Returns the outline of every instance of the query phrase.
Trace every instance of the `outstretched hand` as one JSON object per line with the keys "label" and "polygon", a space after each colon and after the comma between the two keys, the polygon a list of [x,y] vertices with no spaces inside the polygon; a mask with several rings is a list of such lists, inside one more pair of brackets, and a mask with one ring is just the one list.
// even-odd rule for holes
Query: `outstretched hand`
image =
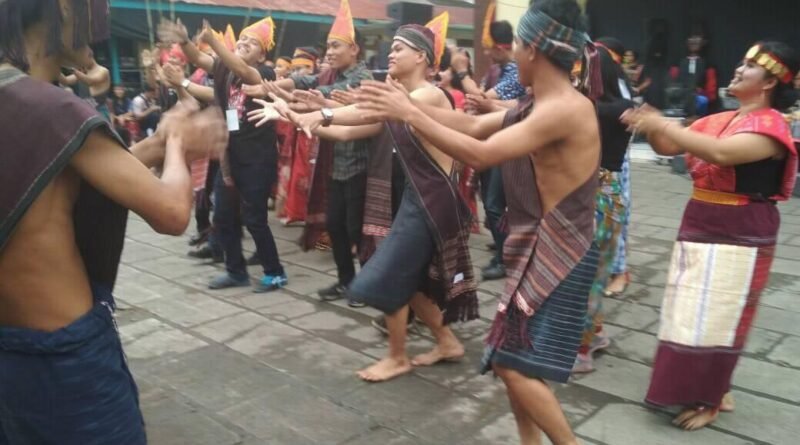
{"label": "outstretched hand", "polygon": [[168,63],[163,66],[162,70],[159,74],[163,80],[167,82],[172,88],[177,89],[182,86],[181,85],[185,78],[185,74],[182,68],[169,63]]}
{"label": "outstretched hand", "polygon": [[628,110],[623,113],[620,119],[624,124],[628,125],[628,130],[638,132],[646,135],[663,129],[672,122],[664,117],[662,113],[657,109],[649,105],[645,104],[638,108],[633,108]]}
{"label": "outstretched hand", "polygon": [[255,102],[263,107],[249,112],[248,113],[248,120],[251,122],[256,122],[255,127],[260,127],[270,121],[281,120],[289,121],[290,117],[290,111],[287,103],[273,94],[269,95],[272,98],[273,102],[268,102],[261,99],[254,99]]}
{"label": "outstretched hand", "polygon": [[325,107],[326,103],[326,100],[324,96],[320,91],[316,90],[304,91],[306,90],[294,90],[291,95],[293,101],[303,103],[309,111],[319,110]]}
{"label": "outstretched hand", "polygon": [[356,107],[364,111],[364,117],[370,120],[402,120],[411,113],[413,112],[415,107],[411,101],[409,93],[403,85],[388,76],[386,82],[367,81],[363,81],[360,89],[356,96],[358,102]]}
{"label": "outstretched hand", "polygon": [[169,112],[163,115],[157,133],[166,140],[173,139],[180,139],[187,162],[207,157],[219,158],[227,146],[228,142],[228,132],[226,124],[221,112],[217,107],[209,107],[199,112],[194,106],[188,106],[181,102]]}
{"label": "outstretched hand", "polygon": [[177,43],[182,44],[189,41],[189,36],[186,28],[178,18],[176,23],[164,18],[159,23],[157,33],[160,41],[167,43]]}
{"label": "outstretched hand", "polygon": [[341,103],[345,106],[355,104],[357,101],[357,93],[360,89],[355,89],[349,86],[348,85],[348,90],[335,90],[331,91],[331,99],[337,102]]}

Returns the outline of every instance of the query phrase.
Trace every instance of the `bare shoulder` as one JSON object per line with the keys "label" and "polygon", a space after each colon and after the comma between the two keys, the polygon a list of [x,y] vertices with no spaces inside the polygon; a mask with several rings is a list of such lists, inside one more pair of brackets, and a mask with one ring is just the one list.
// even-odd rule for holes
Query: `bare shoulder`
{"label": "bare shoulder", "polygon": [[450,108],[449,102],[443,91],[437,87],[431,85],[421,88],[419,88],[411,92],[410,95],[412,98],[428,105],[444,108]]}

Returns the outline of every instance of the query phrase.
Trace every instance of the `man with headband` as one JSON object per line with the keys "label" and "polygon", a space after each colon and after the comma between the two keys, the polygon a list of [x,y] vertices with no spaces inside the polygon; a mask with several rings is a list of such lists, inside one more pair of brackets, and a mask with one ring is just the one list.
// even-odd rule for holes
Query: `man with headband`
{"label": "man with headband", "polygon": [[[331,286],[320,290],[319,294],[323,301],[333,301],[344,297],[346,288],[355,276],[354,255],[361,241],[368,158],[367,153],[370,141],[364,138],[335,142],[321,141],[314,166],[305,225],[301,245],[304,250],[313,249],[326,231],[330,237],[333,254],[337,269],[338,282]],[[330,61],[331,69],[318,74],[296,75],[284,80],[246,88],[245,93],[255,97],[265,97],[269,91],[288,99],[286,93],[295,90],[317,90],[323,97],[324,107],[317,106],[317,115],[321,118],[330,119],[334,102],[330,100],[331,91],[359,87],[361,80],[372,79],[372,74],[361,59],[362,49],[359,37],[354,27],[348,0],[342,0],[339,12],[328,36],[326,58]],[[359,307],[363,305],[349,300],[350,306]]]}
{"label": "man with headband", "polygon": [[[342,140],[381,136],[373,148],[375,155],[388,159],[387,175],[391,177],[391,155],[396,150],[408,180],[397,215],[387,236],[378,245],[376,251],[366,263],[349,287],[349,296],[385,312],[389,334],[389,351],[387,357],[373,365],[358,372],[359,377],[370,382],[386,381],[411,371],[412,365],[425,366],[445,360],[457,360],[464,356],[464,348],[447,325],[451,322],[478,318],[478,304],[467,242],[471,223],[470,211],[458,192],[453,170],[454,160],[424,139],[420,139],[403,123],[370,123],[354,105],[335,109],[332,118],[326,122],[318,113],[298,115],[286,109],[281,112],[306,131],[312,131],[322,138]],[[395,78],[418,100],[436,109],[452,109],[444,93],[426,80],[431,67],[436,66],[445,46],[436,46],[432,30],[419,25],[406,25],[397,30],[389,57],[389,75]],[[409,304],[415,313],[431,330],[437,342],[433,350],[409,360],[405,347]],[[267,113],[266,109],[253,119],[258,119]]]}
{"label": "man with headband", "polygon": [[[0,444],[7,445],[145,445],[146,439],[136,386],[127,365],[113,316],[115,306],[112,294],[124,240],[128,209],[135,211],[159,233],[182,234],[188,223],[192,206],[191,179],[186,163],[225,146],[227,136],[222,117],[216,111],[192,112],[182,109],[165,115],[157,134],[127,149],[108,123],[84,101],[52,85],[58,78],[61,66],[83,69],[92,63],[90,45],[109,37],[107,0],[0,0],[0,23],[17,25],[0,27],[0,122],[0,139],[7,142],[0,151]],[[158,179],[148,169],[156,166],[163,172]]]}
{"label": "man with headband", "polygon": [[456,159],[479,169],[501,164],[507,199],[510,233],[505,245],[508,278],[489,337],[483,364],[484,371],[493,370],[505,383],[523,444],[540,443],[542,430],[554,444],[578,444],[555,396],[543,380],[567,382],[580,345],[589,291],[597,268],[598,254],[592,243],[594,227],[594,197],[597,191],[600,150],[599,130],[593,103],[571,85],[570,70],[581,57],[593,56],[583,62],[582,91],[592,97],[600,91],[596,55],[585,32],[580,8],[575,0],[538,0],[521,18],[513,56],[519,65],[521,83],[532,88],[532,97],[522,101],[515,110],[479,116],[469,116],[428,106],[409,96],[395,83],[362,85],[360,107],[368,114],[364,117],[406,121],[421,136]]}

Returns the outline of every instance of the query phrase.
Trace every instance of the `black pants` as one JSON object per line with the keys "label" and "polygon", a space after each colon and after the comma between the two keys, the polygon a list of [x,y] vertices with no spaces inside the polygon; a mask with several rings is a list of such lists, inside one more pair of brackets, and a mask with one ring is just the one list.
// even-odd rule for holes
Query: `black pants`
{"label": "black pants", "polygon": [[343,181],[331,179],[329,183],[326,219],[326,227],[331,240],[334,258],[337,268],[339,283],[347,287],[355,275],[354,257],[351,248],[360,244],[363,222],[365,197],[366,193],[366,173],[361,173]]}
{"label": "black pants", "polygon": [[481,197],[486,215],[486,223],[487,227],[491,232],[496,248],[496,255],[492,262],[498,264],[503,264],[503,245],[507,235],[498,230],[498,224],[505,211],[506,203],[502,177],[502,172],[500,167],[493,167],[480,173],[481,189]]}
{"label": "black pants", "polygon": [[214,185],[217,173],[219,169],[219,161],[209,161],[204,189],[197,193],[195,197],[195,215],[196,229],[199,234],[211,228],[211,222],[210,218],[212,205],[211,198],[214,189]]}
{"label": "black pants", "polygon": [[242,235],[241,227],[238,223],[237,213],[241,207],[242,221],[255,242],[257,253],[265,275],[283,275],[284,271],[280,262],[274,237],[267,223],[267,200],[277,175],[277,155],[275,147],[263,149],[272,151],[266,156],[238,158],[234,149],[230,153],[231,173],[235,188],[225,187],[221,172],[217,174],[215,184],[215,199],[214,228],[224,251],[226,268],[229,274],[239,280],[247,277],[246,263],[242,253],[241,239]]}

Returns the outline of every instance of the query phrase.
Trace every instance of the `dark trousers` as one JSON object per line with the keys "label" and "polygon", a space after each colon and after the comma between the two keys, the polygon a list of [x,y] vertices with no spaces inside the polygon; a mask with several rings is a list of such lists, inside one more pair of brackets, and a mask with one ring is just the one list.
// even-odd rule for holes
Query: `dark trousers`
{"label": "dark trousers", "polygon": [[225,186],[220,171],[216,176],[214,192],[215,200],[214,225],[217,237],[224,251],[226,269],[230,275],[238,279],[247,277],[246,263],[242,253],[241,237],[242,233],[241,227],[238,223],[237,212],[241,211],[242,221],[255,242],[257,253],[265,275],[281,275],[285,273],[280,262],[274,237],[267,223],[267,200],[277,174],[276,156],[260,156],[256,159],[239,160],[233,151],[230,156],[231,173],[235,188]]}
{"label": "dark trousers", "polygon": [[492,261],[497,264],[503,264],[503,245],[507,235],[498,230],[498,224],[506,209],[506,202],[502,177],[502,172],[500,167],[493,167],[480,173],[481,189],[481,197],[486,215],[486,226],[491,232],[496,248],[496,256]]}
{"label": "dark trousers", "polygon": [[217,173],[219,169],[219,162],[215,161],[210,161],[208,165],[207,175],[205,183],[204,189],[195,195],[195,219],[197,232],[201,233],[211,228],[211,220],[210,218],[212,205],[211,198],[214,188]]}
{"label": "dark trousers", "polygon": [[352,246],[359,246],[361,238],[366,190],[366,173],[360,173],[346,180],[337,180],[331,179],[329,183],[326,219],[326,228],[330,236],[334,258],[337,268],[339,283],[347,287],[355,275],[354,257],[352,251]]}

